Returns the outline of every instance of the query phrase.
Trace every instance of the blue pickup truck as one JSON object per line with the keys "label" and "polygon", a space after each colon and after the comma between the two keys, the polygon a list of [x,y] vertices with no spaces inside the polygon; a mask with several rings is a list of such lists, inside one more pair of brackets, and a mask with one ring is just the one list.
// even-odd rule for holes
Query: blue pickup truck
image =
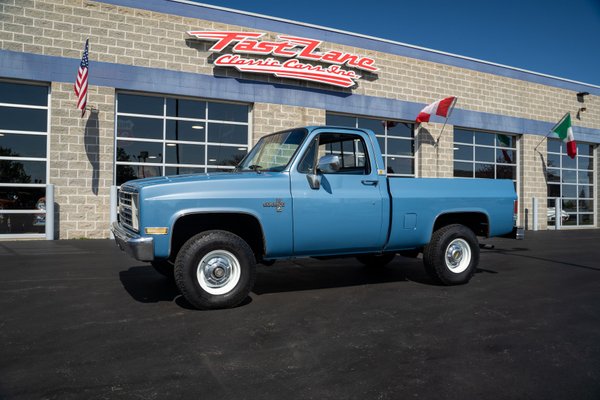
{"label": "blue pickup truck", "polygon": [[160,177],[130,181],[122,185],[119,192],[118,220],[111,228],[118,246],[140,261],[149,261],[158,272],[174,280],[184,297],[194,306],[203,309],[232,307],[243,301],[251,290],[255,280],[256,263],[271,264],[276,260],[303,257],[353,256],[369,266],[386,265],[398,254],[415,257],[422,252],[426,271],[438,282],[448,285],[463,284],[470,280],[479,262],[479,246],[477,236],[522,236],[522,230],[515,228],[517,201],[513,183],[509,180],[392,178],[387,176],[376,136],[371,130],[323,126],[312,126],[279,132],[263,137],[232,172]]}

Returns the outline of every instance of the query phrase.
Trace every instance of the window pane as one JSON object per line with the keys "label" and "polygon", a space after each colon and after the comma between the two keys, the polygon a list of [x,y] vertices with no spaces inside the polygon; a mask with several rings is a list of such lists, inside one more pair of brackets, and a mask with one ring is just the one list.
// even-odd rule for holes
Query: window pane
{"label": "window pane", "polygon": [[473,159],[473,146],[464,145],[460,144],[455,144],[454,147],[454,159],[457,160],[467,160],[472,161]]}
{"label": "window pane", "polygon": [[219,143],[237,144],[246,145],[248,141],[248,127],[244,125],[218,124],[219,123],[208,123],[208,142]]}
{"label": "window pane", "polygon": [[167,143],[166,148],[166,163],[183,164],[205,164],[205,146],[201,145],[181,144]]}
{"label": "window pane", "polygon": [[165,174],[168,175],[175,175],[190,174],[205,173],[205,168],[203,167],[191,167],[181,166],[179,167],[166,167],[165,170]]}
{"label": "window pane", "polygon": [[471,163],[458,162],[454,162],[454,177],[466,177],[471,178],[474,176],[473,173],[473,164]]}
{"label": "window pane", "polygon": [[387,121],[387,132],[388,136],[394,136],[408,138],[413,138],[413,125],[411,124],[404,123],[392,121]]}
{"label": "window pane", "polygon": [[560,197],[560,185],[555,185],[549,184],[548,187],[548,197]]}
{"label": "window pane", "polygon": [[579,225],[592,225],[594,224],[593,219],[593,214],[579,214]]}
{"label": "window pane", "polygon": [[221,103],[216,103],[208,102],[208,118],[212,120],[225,121],[248,122],[248,106],[246,105],[233,104]]}
{"label": "window pane", "polygon": [[41,199],[45,197],[46,188],[16,187],[0,187],[0,210],[35,210],[37,202]]}
{"label": "window pane", "polygon": [[516,180],[516,167],[514,166],[502,165],[496,165],[496,179],[507,179]]}
{"label": "window pane", "polygon": [[560,182],[560,169],[547,169],[547,178],[548,182]]}
{"label": "window pane", "polygon": [[475,164],[475,177],[478,178],[494,179],[494,165],[492,164]]}
{"label": "window pane", "polygon": [[46,150],[47,136],[0,133],[0,156],[29,157],[35,157],[46,158]]}
{"label": "window pane", "polygon": [[516,151],[512,150],[509,150],[501,148],[496,150],[496,162],[501,163],[506,163],[515,164],[517,160],[516,159]]}
{"label": "window pane", "polygon": [[384,135],[385,133],[384,126],[382,120],[373,119],[365,118],[357,118],[358,126],[360,128],[367,129],[371,129],[375,134],[380,135]]}
{"label": "window pane", "polygon": [[0,183],[46,183],[46,161],[20,161],[0,160]]}
{"label": "window pane", "polygon": [[582,183],[586,184],[593,184],[594,180],[593,179],[593,172],[591,171],[579,171],[578,177],[579,181],[578,181],[581,185]]}
{"label": "window pane", "polygon": [[549,152],[560,153],[561,149],[561,146],[562,142],[558,140],[548,139],[547,144],[547,151]]}
{"label": "window pane", "polygon": [[577,210],[577,200],[575,199],[563,199],[562,202],[562,209],[567,212],[576,212]]}
{"label": "window pane", "polygon": [[126,94],[118,94],[118,113],[125,113],[142,114],[163,116],[163,107],[164,97],[147,96]]}
{"label": "window pane", "polygon": [[577,171],[573,170],[562,170],[562,182],[565,183],[577,183]]}
{"label": "window pane", "polygon": [[568,156],[567,155],[563,155],[562,158],[562,168],[566,168],[575,169],[577,164],[577,159],[572,159]]}
{"label": "window pane", "polygon": [[496,134],[496,143],[498,147],[502,147],[515,148],[516,146],[516,137],[514,136],[505,135],[501,134]]}
{"label": "window pane", "polygon": [[562,224],[566,226],[576,226],[577,224],[577,214],[569,214],[567,219],[565,220],[563,220]]}
{"label": "window pane", "polygon": [[580,156],[593,156],[593,145],[578,143],[577,146],[577,155]]}
{"label": "window pane", "polygon": [[326,125],[336,126],[349,127],[356,127],[356,119],[355,117],[332,114],[327,113],[326,116]]}
{"label": "window pane", "polygon": [[580,185],[579,187],[578,185],[578,194],[580,198],[592,198],[594,197],[593,192],[594,194],[593,186],[584,186]]}
{"label": "window pane", "polygon": [[162,143],[152,142],[137,142],[121,140],[118,140],[117,145],[117,161],[124,161],[146,163],[162,163]]}
{"label": "window pane", "polygon": [[594,204],[593,200],[579,200],[578,204],[579,208],[579,212],[592,212],[594,211],[594,207],[593,206]]}
{"label": "window pane", "polygon": [[44,106],[47,106],[47,98],[48,90],[47,86],[40,86],[16,83],[0,82],[0,103],[5,103]]}
{"label": "window pane", "polygon": [[547,166],[549,167],[553,167],[560,168],[560,156],[555,154],[549,153],[547,155]]}
{"label": "window pane", "polygon": [[412,140],[397,139],[393,139],[388,136],[387,145],[387,154],[401,155],[405,155],[412,156],[414,153],[414,148]]}
{"label": "window pane", "polygon": [[162,175],[162,169],[160,166],[144,165],[116,165],[117,181],[117,185],[120,185],[130,180],[141,178],[144,178],[160,176]]}
{"label": "window pane", "polygon": [[189,100],[168,98],[166,99],[167,107],[167,116],[175,117],[179,117],[201,119],[205,119],[206,109],[206,102],[202,101]]}
{"label": "window pane", "polygon": [[414,174],[413,159],[411,158],[387,157],[387,172],[391,174],[407,174],[411,175]]}
{"label": "window pane", "polygon": [[385,137],[380,136],[376,136],[381,152],[384,154],[386,154],[385,139]]}
{"label": "window pane", "polygon": [[477,147],[475,147],[475,160],[477,161],[481,161],[490,163],[494,162],[495,156],[495,152],[493,148]]}
{"label": "window pane", "polygon": [[579,167],[580,169],[591,170],[589,171],[593,170],[593,158],[588,158],[582,157],[578,159],[579,165]]}
{"label": "window pane", "polygon": [[0,129],[25,131],[46,132],[47,130],[47,110],[18,108],[14,107],[0,107]]}
{"label": "window pane", "polygon": [[246,154],[246,150],[240,150],[236,147],[222,146],[208,146],[208,165],[225,165],[236,166],[242,159]]}
{"label": "window pane", "polygon": [[481,132],[474,132],[475,136],[475,143],[481,145],[485,145],[492,146],[494,145],[495,137],[497,135]]}
{"label": "window pane", "polygon": [[135,117],[119,116],[117,123],[117,136],[121,138],[128,138],[159,139],[163,139],[163,119],[154,119]]}
{"label": "window pane", "polygon": [[191,141],[200,142],[205,141],[206,124],[202,122],[180,121],[170,120],[166,120],[166,139],[169,140]]}
{"label": "window pane", "polygon": [[19,214],[12,214],[8,213],[6,214],[0,214],[0,234],[43,234],[45,231],[45,214],[41,213]]}
{"label": "window pane", "polygon": [[454,141],[457,142],[473,144],[473,132],[455,128],[454,131]]}
{"label": "window pane", "polygon": [[571,185],[563,184],[562,187],[562,197],[566,198],[569,197],[573,197],[571,198],[577,197],[577,185]]}

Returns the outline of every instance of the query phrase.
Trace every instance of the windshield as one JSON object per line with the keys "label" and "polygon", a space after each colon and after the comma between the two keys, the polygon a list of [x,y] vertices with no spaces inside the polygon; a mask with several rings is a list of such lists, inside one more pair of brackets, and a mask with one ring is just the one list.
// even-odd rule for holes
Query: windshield
{"label": "windshield", "polygon": [[302,143],[307,134],[307,129],[295,129],[293,130],[276,133],[262,138],[246,157],[240,163],[236,169],[238,171],[270,171],[274,172],[283,171],[289,163],[297,150]]}

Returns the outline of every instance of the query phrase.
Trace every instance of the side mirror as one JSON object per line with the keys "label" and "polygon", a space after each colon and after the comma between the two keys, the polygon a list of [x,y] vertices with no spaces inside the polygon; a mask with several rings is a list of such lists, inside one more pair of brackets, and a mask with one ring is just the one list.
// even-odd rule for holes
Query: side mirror
{"label": "side mirror", "polygon": [[314,190],[318,190],[320,187],[321,180],[321,176],[320,176],[316,174],[308,174],[307,177],[308,182],[310,187]]}
{"label": "side mirror", "polygon": [[320,158],[318,162],[317,169],[324,173],[333,173],[339,171],[341,163],[340,162],[339,156],[330,154],[324,156]]}

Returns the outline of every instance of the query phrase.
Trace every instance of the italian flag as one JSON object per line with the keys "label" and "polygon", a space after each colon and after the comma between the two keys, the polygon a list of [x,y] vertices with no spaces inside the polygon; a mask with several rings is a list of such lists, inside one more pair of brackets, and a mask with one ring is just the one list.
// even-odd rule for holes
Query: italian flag
{"label": "italian flag", "polygon": [[577,148],[573,133],[571,122],[571,118],[570,113],[566,113],[564,117],[551,129],[561,140],[567,144],[567,153],[569,157],[573,159],[577,154]]}

